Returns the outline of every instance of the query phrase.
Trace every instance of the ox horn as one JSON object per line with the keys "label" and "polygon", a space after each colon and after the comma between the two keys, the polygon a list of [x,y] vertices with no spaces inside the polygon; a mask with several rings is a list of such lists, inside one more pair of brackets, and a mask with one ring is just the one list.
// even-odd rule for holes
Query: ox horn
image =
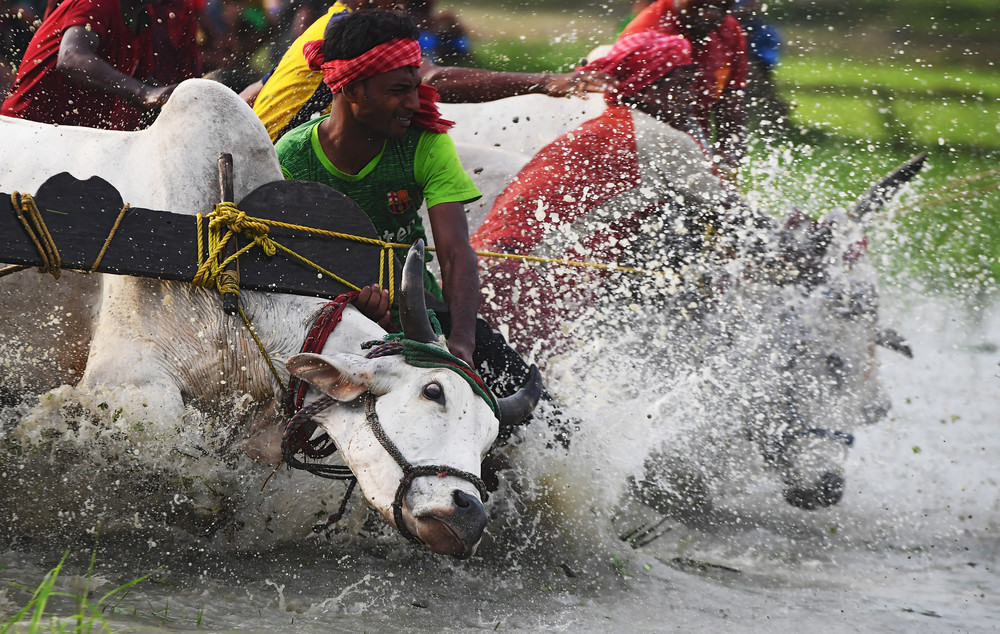
{"label": "ox horn", "polygon": [[527,419],[535,408],[542,394],[544,387],[540,373],[536,365],[532,364],[530,367],[528,377],[523,386],[514,394],[498,399],[499,408],[501,413],[500,422],[501,427],[517,425]]}
{"label": "ox horn", "polygon": [[905,162],[888,175],[877,182],[863,195],[859,198],[850,214],[853,219],[860,220],[867,214],[878,211],[889,201],[902,186],[913,178],[922,168],[927,157],[927,153],[922,153]]}
{"label": "ox horn", "polygon": [[420,238],[410,248],[403,267],[399,305],[399,313],[400,321],[404,335],[408,339],[424,343],[437,343],[439,339],[432,326],[428,317],[424,295],[424,241]]}

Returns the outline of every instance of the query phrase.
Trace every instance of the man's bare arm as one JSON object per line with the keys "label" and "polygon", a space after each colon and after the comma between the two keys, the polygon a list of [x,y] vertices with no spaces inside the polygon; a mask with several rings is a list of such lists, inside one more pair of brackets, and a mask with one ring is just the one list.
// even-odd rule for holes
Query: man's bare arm
{"label": "man's bare arm", "polygon": [[253,107],[254,104],[262,89],[264,84],[262,79],[247,86],[239,95],[249,106]]}
{"label": "man's bare arm", "polygon": [[592,92],[605,92],[614,84],[613,80],[603,73],[576,71],[565,73],[519,73],[495,71],[473,68],[438,66],[425,61],[421,67],[421,76],[424,82],[436,88],[443,102],[450,103],[484,102],[529,93],[544,94],[555,97],[582,96]]}
{"label": "man's bare arm", "polygon": [[175,86],[159,87],[152,86],[122,73],[117,70],[97,54],[99,38],[96,34],[82,26],[72,26],[64,32],[55,68],[75,81],[125,98],[148,108],[160,108],[166,102]]}

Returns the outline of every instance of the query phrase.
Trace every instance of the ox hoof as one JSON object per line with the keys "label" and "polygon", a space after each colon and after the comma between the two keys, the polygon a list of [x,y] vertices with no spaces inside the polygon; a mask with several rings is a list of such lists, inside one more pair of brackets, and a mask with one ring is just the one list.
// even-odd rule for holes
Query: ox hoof
{"label": "ox hoof", "polygon": [[835,473],[825,472],[815,487],[807,488],[790,487],[785,489],[784,496],[787,502],[793,506],[806,510],[812,510],[829,507],[838,503],[842,497],[845,483],[843,477]]}

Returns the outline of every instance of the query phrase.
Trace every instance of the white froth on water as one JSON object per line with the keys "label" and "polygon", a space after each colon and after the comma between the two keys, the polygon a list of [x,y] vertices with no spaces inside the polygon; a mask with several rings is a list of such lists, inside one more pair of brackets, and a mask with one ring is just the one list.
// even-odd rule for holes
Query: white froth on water
{"label": "white froth on water", "polygon": [[[435,557],[376,527],[357,505],[348,530],[327,542],[307,528],[339,501],[340,486],[284,472],[272,491],[258,492],[267,470],[203,456],[207,418],[194,416],[166,436],[130,428],[127,442],[114,443],[115,433],[79,426],[78,453],[105,446],[100,455],[72,455],[73,441],[45,445],[42,423],[28,424],[58,409],[56,396],[18,424],[5,418],[3,476],[8,482],[27,466],[10,447],[17,434],[48,447],[52,461],[41,457],[32,477],[44,493],[7,512],[40,517],[61,512],[57,473],[81,480],[70,492],[105,486],[91,494],[96,508],[118,514],[119,530],[98,538],[97,573],[106,580],[101,592],[151,571],[158,582],[143,582],[108,616],[118,628],[151,625],[169,630],[200,626],[215,630],[325,631],[332,626],[345,630],[438,631],[497,630],[658,631],[729,628],[738,631],[801,631],[803,624],[823,622],[825,631],[988,631],[1000,621],[995,595],[1000,507],[993,455],[1000,376],[996,346],[1000,339],[1000,309],[994,305],[970,315],[944,299],[883,298],[883,317],[911,339],[915,359],[880,351],[883,381],[895,407],[879,424],[858,429],[846,463],[847,493],[836,508],[807,512],[786,505],[776,482],[753,449],[723,433],[713,435],[705,417],[712,413],[710,372],[655,375],[655,365],[595,356],[594,372],[580,373],[575,360],[553,363],[550,381],[558,395],[575,399],[566,412],[581,425],[566,451],[544,425],[527,428],[514,458],[517,468],[491,502],[492,525],[477,557],[463,564]],[[626,478],[642,473],[643,458],[666,442],[712,477],[714,510],[704,516],[664,521],[659,538],[636,550],[617,538],[624,525],[658,518],[651,510],[625,502]],[[24,605],[27,595],[10,582],[34,587],[67,547],[72,549],[68,574],[85,575],[91,545],[66,529],[11,535],[1,559],[5,611]],[[241,493],[230,501],[228,524],[209,538],[168,531],[123,530],[129,522],[143,523],[141,495],[127,500],[131,487],[105,488],[131,473],[150,478],[150,504],[163,511],[173,501],[182,506],[224,484]],[[129,452],[138,447],[149,458],[144,470],[130,471]],[[98,458],[113,460],[107,475],[86,473]],[[128,513],[102,498],[116,498],[139,513]],[[87,518],[66,516],[64,522],[81,527]],[[179,492],[180,498],[160,502],[165,491]]]}

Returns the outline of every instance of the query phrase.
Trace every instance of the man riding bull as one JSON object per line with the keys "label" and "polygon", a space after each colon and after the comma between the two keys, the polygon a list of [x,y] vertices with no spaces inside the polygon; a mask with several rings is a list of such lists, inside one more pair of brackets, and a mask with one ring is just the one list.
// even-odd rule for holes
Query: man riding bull
{"label": "man riding bull", "polygon": [[[711,149],[695,116],[690,84],[692,69],[691,45],[683,38],[647,31],[619,40],[606,56],[584,67],[610,74],[618,81],[617,89],[604,95],[609,106],[605,112],[545,146],[525,166],[497,200],[483,224],[472,237],[473,248],[489,251],[657,270],[697,268],[710,252],[724,254],[735,248],[734,227],[757,222],[734,189],[720,177],[711,159]],[[544,297],[510,291],[514,279],[527,288],[553,286],[553,280],[540,278],[545,272],[514,259],[490,261],[490,278],[506,280],[507,292],[498,292],[485,309],[488,315],[516,317],[509,335],[516,346],[533,346],[559,335],[554,325],[571,316],[565,300],[558,306]],[[589,304],[581,295],[583,270],[566,273],[566,283],[577,291],[571,295],[582,310]],[[594,293],[607,286],[597,283]]]}
{"label": "man riding bull", "polygon": [[[419,32],[407,17],[383,11],[354,12],[331,24],[322,40],[309,43],[304,50],[312,68],[320,70],[333,97],[330,115],[308,122],[283,136],[275,146],[285,178],[321,182],[349,196],[369,215],[381,238],[389,242],[409,244],[427,237],[418,211],[425,200],[442,278],[440,286],[430,271],[424,271],[427,290],[447,303],[449,310],[438,315],[452,354],[479,369],[495,391],[508,394],[528,376],[527,364],[483,321],[476,318],[481,299],[476,254],[471,248],[464,205],[479,198],[481,194],[460,164],[453,142],[445,132],[453,124],[441,118],[436,106],[436,90],[421,83]],[[374,308],[380,296],[365,294]]]}
{"label": "man riding bull", "polygon": [[711,139],[714,127],[715,148],[723,175],[735,181],[739,166],[746,150],[745,105],[748,54],[746,37],[737,19],[732,15],[734,0],[658,0],[643,11],[623,30],[618,41],[645,31],[684,37],[692,43],[694,112],[706,135]]}
{"label": "man riding bull", "polygon": [[[402,4],[396,0],[342,0],[335,3],[298,38],[294,41],[275,68],[263,78],[240,93],[261,119],[273,141],[277,141],[282,135],[318,115],[329,111],[332,97],[320,74],[311,70],[302,51],[305,43],[323,37],[328,26],[357,10],[383,9],[392,10]],[[440,90],[442,100],[448,102],[484,102],[522,94],[537,93],[558,97],[605,91],[609,86],[608,77],[598,73],[579,71],[564,73],[520,73],[493,71],[475,68],[440,66],[423,59],[420,64],[422,80]]]}

